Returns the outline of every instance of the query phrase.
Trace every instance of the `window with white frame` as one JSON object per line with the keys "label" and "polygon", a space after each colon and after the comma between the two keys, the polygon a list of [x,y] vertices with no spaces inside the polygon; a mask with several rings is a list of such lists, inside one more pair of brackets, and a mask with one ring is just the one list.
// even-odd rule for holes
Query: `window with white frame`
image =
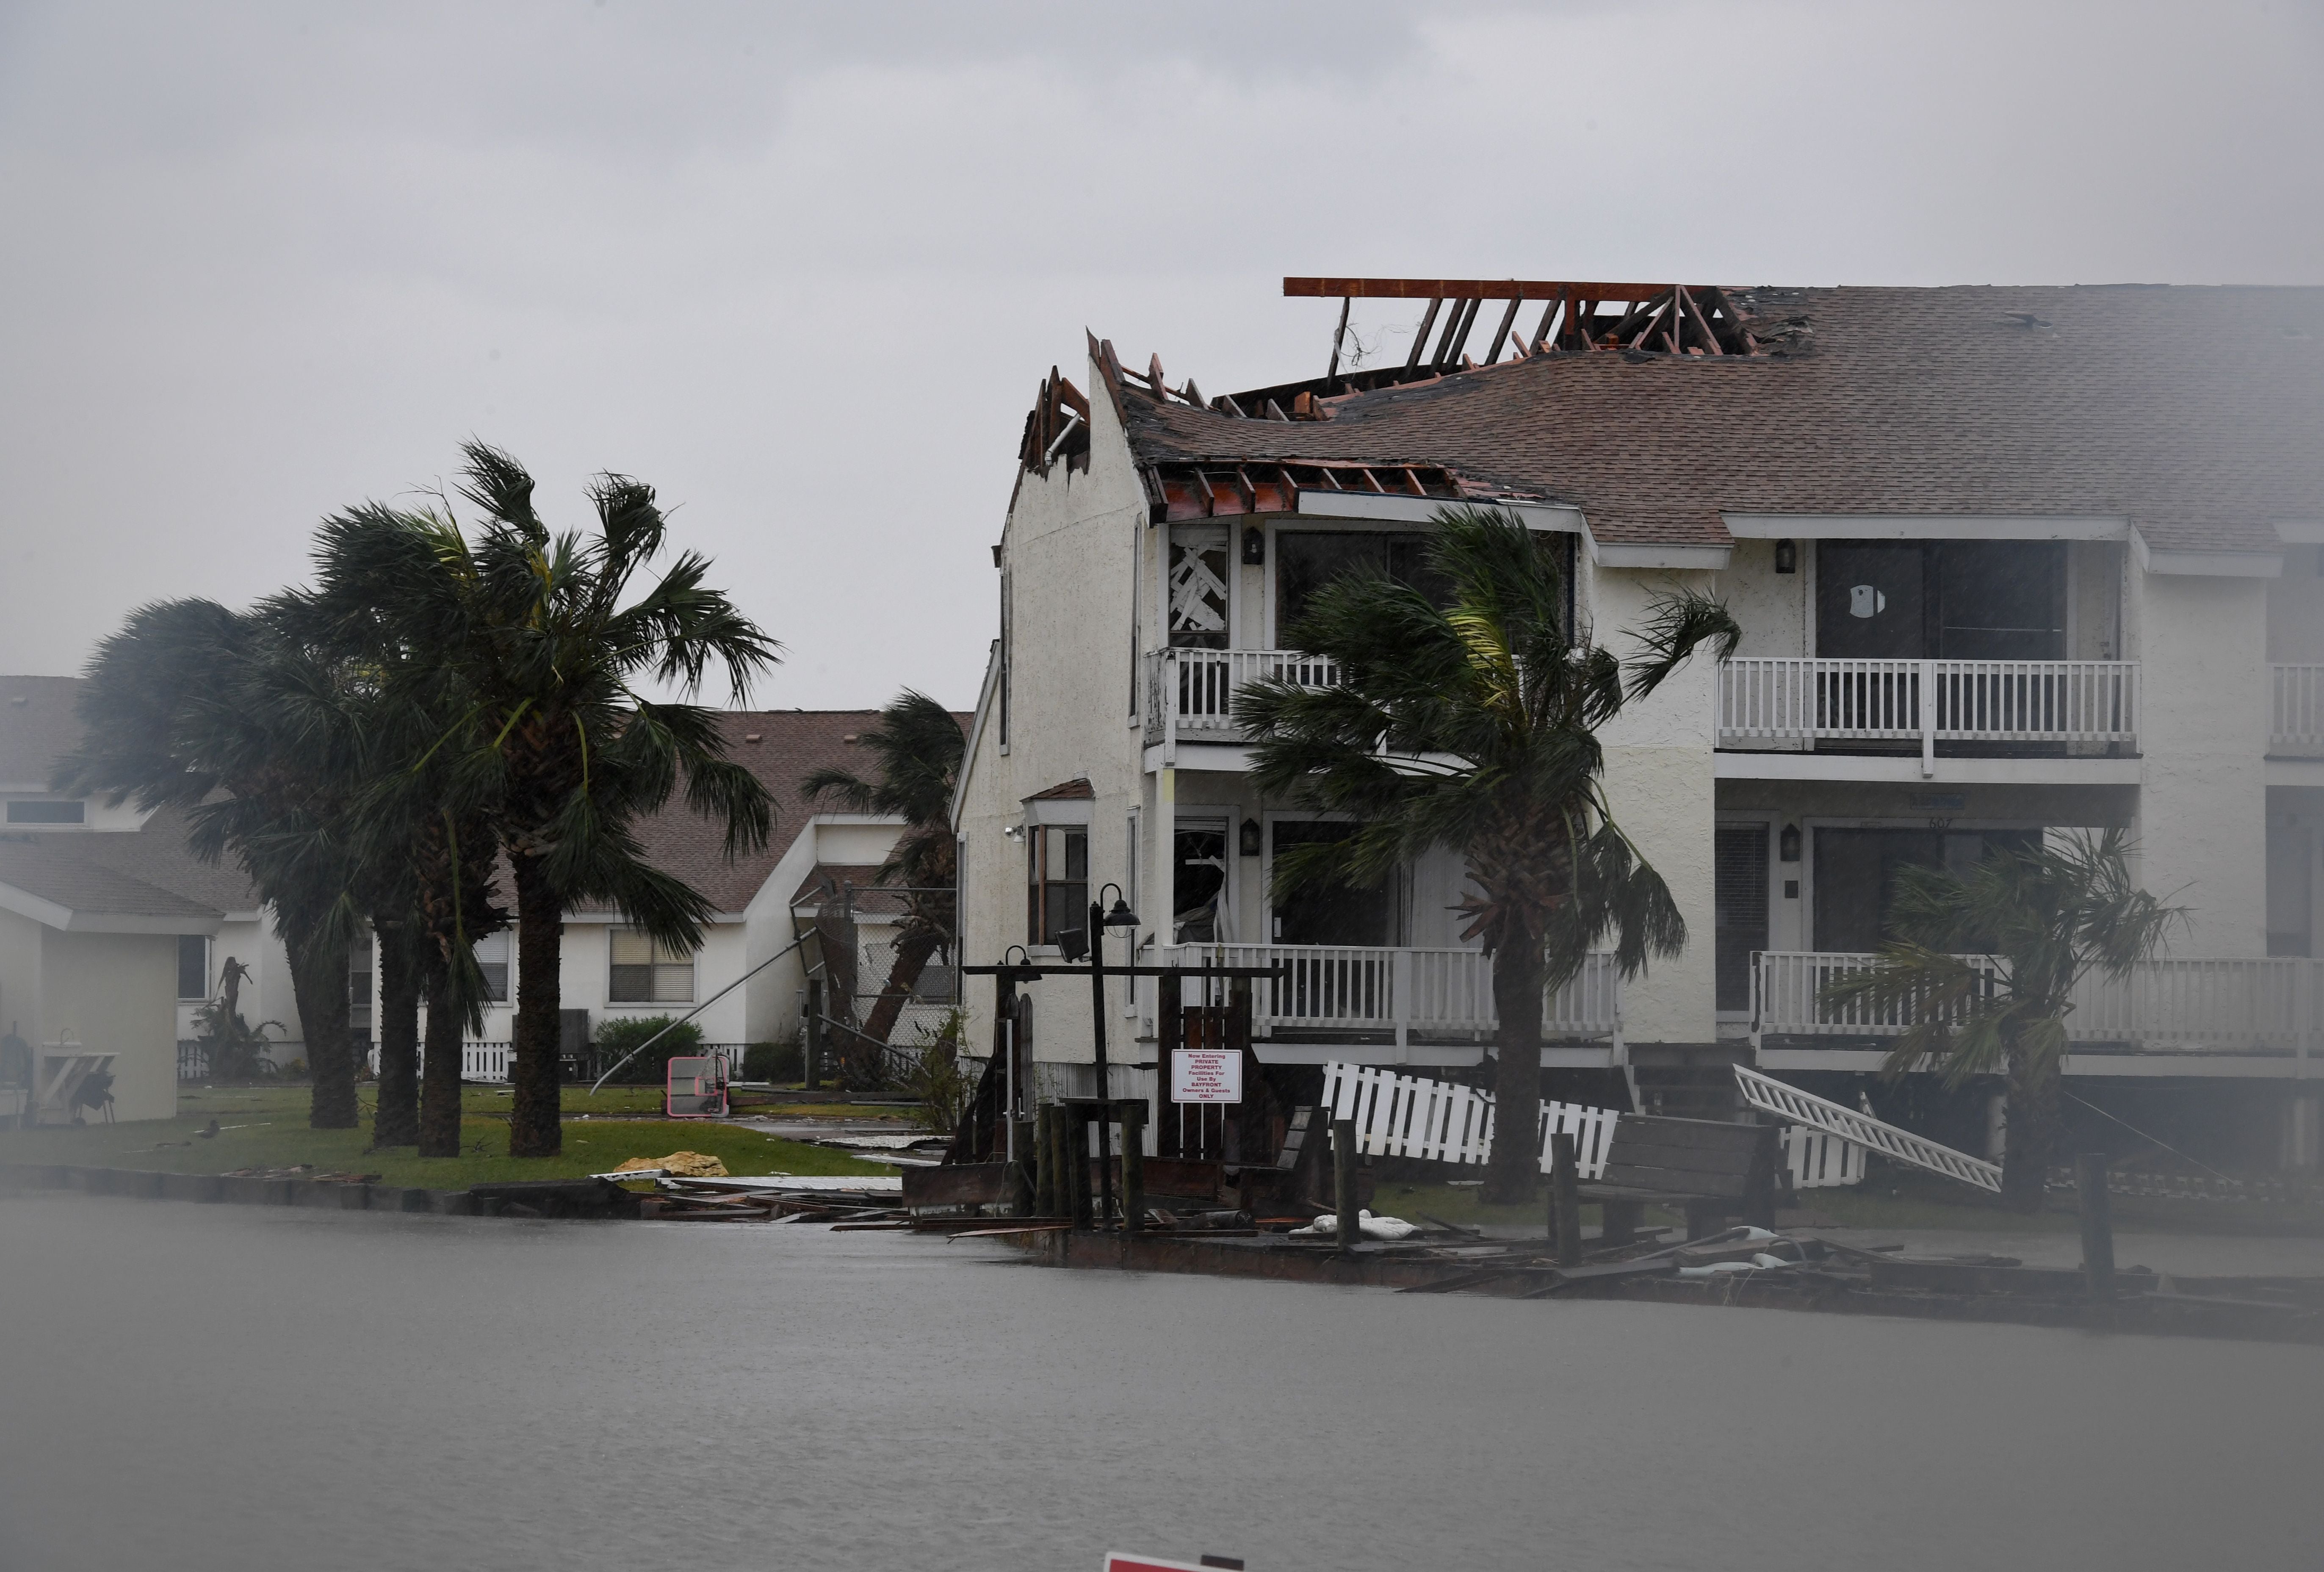
{"label": "window with white frame", "polygon": [[611,930],[611,957],[608,1001],[619,1003],[663,1003],[693,1002],[695,987],[695,953],[654,939],[642,929],[617,929]]}
{"label": "window with white frame", "polygon": [[1028,832],[1028,945],[1056,945],[1066,931],[1085,932],[1088,927],[1089,881],[1088,833],[1086,827],[1030,826]]}
{"label": "window with white frame", "polygon": [[510,996],[511,934],[504,929],[483,937],[473,944],[473,954],[483,978],[485,998],[492,1003],[506,1003]]}
{"label": "window with white frame", "polygon": [[182,1002],[205,1002],[209,998],[208,977],[209,935],[188,934],[178,937],[178,999]]}

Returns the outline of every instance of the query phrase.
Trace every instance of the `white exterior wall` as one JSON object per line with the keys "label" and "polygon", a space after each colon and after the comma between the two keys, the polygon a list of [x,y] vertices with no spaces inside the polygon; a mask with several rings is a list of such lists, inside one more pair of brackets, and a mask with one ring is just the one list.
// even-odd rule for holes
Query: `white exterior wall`
{"label": "white exterior wall", "polygon": [[[1621,1031],[1626,1043],[1703,1043],[1715,1036],[1713,827],[1718,798],[1711,737],[1716,662],[1707,655],[1690,659],[1650,698],[1631,707],[1601,730],[1607,796],[1617,822],[1666,883],[1688,926],[1689,946],[1679,957],[1650,961],[1646,972],[1624,985]],[[1686,588],[1711,589],[1704,575],[1598,569],[1593,578],[1594,642],[1628,660],[1635,649],[1628,633],[1643,624],[1655,596]]]}
{"label": "white exterior wall", "polygon": [[2190,957],[2255,957],[2265,955],[2265,753],[2268,720],[2266,579],[2156,573],[2131,573],[2128,619],[2142,671],[2141,749],[2144,758],[2136,832],[2141,883],[2151,892],[2190,909],[2190,926],[2172,938],[2170,948]]}
{"label": "white exterior wall", "polygon": [[[1141,739],[1131,712],[1134,649],[1160,642],[1150,608],[1141,617],[1138,598],[1152,605],[1166,527],[1148,524],[1148,507],[1121,429],[1095,366],[1089,365],[1093,446],[1086,473],[1059,460],[1047,476],[1025,472],[1003,531],[1002,557],[1013,599],[1009,743],[1003,752],[997,692],[981,717],[957,819],[968,893],[963,914],[964,955],[971,964],[988,964],[1026,939],[1024,843],[1004,833],[1023,821],[1022,798],[1084,774],[1093,788],[1090,846],[1092,894],[1108,881],[1130,885],[1128,815],[1136,808],[1149,847],[1155,833],[1157,781],[1140,772]],[[1093,1057],[1088,981],[1058,979],[1033,985],[1033,1050],[1040,1059],[1086,1061]],[[968,988],[972,1045],[990,1040],[993,987],[989,979],[971,978]],[[1109,1044],[1115,1059],[1150,1058],[1150,1050],[1125,1051],[1120,984],[1109,983]],[[1139,858],[1141,939],[1167,918],[1154,906],[1153,861]],[[1108,940],[1113,962],[1127,948],[1118,935]]]}
{"label": "white exterior wall", "polygon": [[115,934],[60,931],[13,912],[0,912],[0,1031],[13,1030],[33,1048],[60,1040],[71,1040],[92,1051],[113,1051],[115,1115],[119,1120],[168,1119],[177,1113],[175,1009],[177,936],[167,934]]}

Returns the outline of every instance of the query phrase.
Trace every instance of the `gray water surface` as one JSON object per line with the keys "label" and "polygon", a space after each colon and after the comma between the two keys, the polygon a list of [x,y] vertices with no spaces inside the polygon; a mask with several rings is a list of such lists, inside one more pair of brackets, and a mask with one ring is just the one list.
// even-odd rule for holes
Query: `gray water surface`
{"label": "gray water surface", "polygon": [[567,1224],[321,1213],[55,1196],[0,1199],[0,1563],[17,1569],[649,1568],[660,1572],[786,1567],[1095,1572],[1104,1549],[1242,1555],[1255,1572],[1355,1568],[2309,1567],[2324,1547],[2316,1501],[2324,1355],[2315,1350],[1753,1311],[1495,1301],[1272,1283],[1042,1270],[991,1244],[790,1226]]}

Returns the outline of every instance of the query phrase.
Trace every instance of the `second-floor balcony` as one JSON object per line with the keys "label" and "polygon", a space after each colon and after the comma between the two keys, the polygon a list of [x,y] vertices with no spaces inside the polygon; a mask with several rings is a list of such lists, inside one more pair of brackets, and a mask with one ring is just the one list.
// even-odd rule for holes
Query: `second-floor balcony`
{"label": "second-floor balcony", "polygon": [[1174,648],[1146,653],[1145,740],[1148,745],[1177,741],[1231,742],[1241,738],[1231,717],[1235,696],[1246,684],[1264,679],[1277,679],[1305,687],[1330,687],[1341,681],[1337,662],[1299,652]]}
{"label": "second-floor balcony", "polygon": [[1925,761],[1939,753],[2029,747],[2081,753],[2134,753],[2138,738],[2139,670],[2136,662],[2099,661],[1976,661],[1774,657],[1738,657],[1720,662],[1716,699],[1716,745],[1722,749],[1788,750],[1909,747],[1917,744]]}
{"label": "second-floor balcony", "polygon": [[[1747,751],[1869,750],[1944,753],[2021,750],[2117,755],[2136,752],[2141,678],[2137,662],[2093,661],[1967,661],[1738,657],[1720,662],[1713,717],[1717,748]],[[1245,684],[1265,678],[1322,688],[1341,680],[1336,662],[1298,652],[1177,648],[1146,654],[1146,743],[1240,741],[1232,716],[1235,696]],[[2324,754],[2324,667],[2277,667],[2273,751]]]}

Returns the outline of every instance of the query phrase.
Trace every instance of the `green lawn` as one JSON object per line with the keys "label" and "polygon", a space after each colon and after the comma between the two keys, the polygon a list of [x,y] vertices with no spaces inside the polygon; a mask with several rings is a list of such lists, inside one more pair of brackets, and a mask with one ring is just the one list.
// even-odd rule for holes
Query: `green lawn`
{"label": "green lawn", "polygon": [[[410,1148],[370,1151],[369,1117],[375,1087],[362,1087],[365,1124],[355,1130],[316,1131],[307,1127],[309,1092],[305,1087],[185,1089],[176,1119],[0,1133],[0,1163],[44,1162],[204,1173],[306,1165],[319,1170],[378,1174],[384,1182],[455,1190],[478,1182],[568,1177],[609,1170],[629,1157],[659,1157],[682,1148],[718,1157],[735,1174],[894,1174],[895,1168],[862,1162],[833,1151],[718,1123],[608,1119],[566,1123],[563,1151],[558,1158],[518,1160],[507,1157],[506,1099],[495,1088],[470,1087],[464,1094],[463,1156],[420,1160]],[[214,1117],[222,1128],[213,1139],[198,1135]],[[608,1114],[634,1111],[632,1105],[603,1107]]]}

